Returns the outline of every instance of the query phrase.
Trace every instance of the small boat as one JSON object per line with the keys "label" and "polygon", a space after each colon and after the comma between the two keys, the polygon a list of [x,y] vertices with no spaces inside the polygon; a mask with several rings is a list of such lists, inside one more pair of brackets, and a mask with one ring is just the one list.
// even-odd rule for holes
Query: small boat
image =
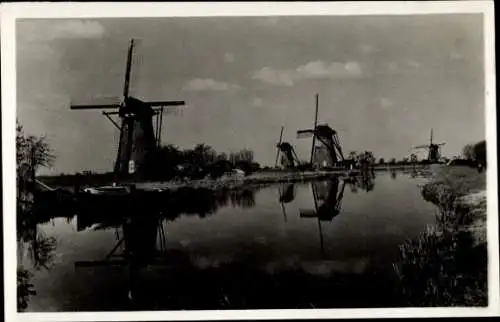
{"label": "small boat", "polygon": [[99,187],[88,187],[83,189],[83,193],[88,193],[94,195],[127,195],[131,193],[131,187],[127,186],[103,186]]}

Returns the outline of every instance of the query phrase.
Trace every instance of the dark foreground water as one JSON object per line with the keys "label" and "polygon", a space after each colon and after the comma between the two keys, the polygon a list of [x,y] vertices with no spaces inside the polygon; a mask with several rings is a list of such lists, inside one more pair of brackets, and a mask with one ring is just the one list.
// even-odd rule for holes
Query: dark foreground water
{"label": "dark foreground water", "polygon": [[[163,196],[160,202],[143,201],[144,205],[87,205],[84,211],[78,207],[76,215],[55,210],[53,215],[44,213],[40,222],[21,229],[22,240],[18,242],[19,264],[26,276],[17,282],[22,284],[19,300],[26,311],[172,310],[189,309],[260,309],[370,307],[387,307],[401,305],[398,290],[398,281],[393,278],[392,265],[398,253],[398,246],[406,239],[417,236],[435,221],[435,207],[423,200],[419,185],[427,181],[423,177],[400,173],[379,172],[373,177],[348,183],[338,179],[293,185],[282,184],[214,194],[206,191],[186,191],[180,195]],[[36,294],[27,294],[27,283]],[[151,207],[143,210],[148,202]]]}

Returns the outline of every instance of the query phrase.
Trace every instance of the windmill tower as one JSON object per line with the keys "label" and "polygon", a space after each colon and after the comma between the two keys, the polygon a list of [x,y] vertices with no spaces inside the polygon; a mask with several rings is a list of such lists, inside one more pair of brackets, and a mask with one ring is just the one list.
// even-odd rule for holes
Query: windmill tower
{"label": "windmill tower", "polygon": [[428,162],[433,163],[437,163],[441,157],[441,151],[440,153],[441,146],[442,146],[446,143],[434,143],[433,140],[433,130],[431,127],[430,136],[430,140],[429,144],[426,144],[413,147],[412,150],[419,149],[427,149],[428,151],[428,156],[427,158]]}
{"label": "windmill tower", "polygon": [[312,129],[301,130],[297,131],[297,138],[312,137],[311,159],[310,161],[311,165],[321,168],[338,166],[344,162],[344,158],[337,132],[327,124],[318,125],[318,117],[319,95],[316,93],[316,107],[314,125]]}
{"label": "windmill tower", "polygon": [[[147,170],[149,162],[151,162],[152,154],[161,142],[161,129],[163,112],[165,107],[186,105],[184,101],[165,101],[145,102],[130,96],[129,91],[134,43],[132,38],[129,47],[126,66],[125,81],[123,91],[123,97],[121,103],[117,104],[101,105],[71,105],[70,109],[74,110],[93,109],[110,109],[115,111],[103,111],[102,113],[119,129],[120,133],[117,155],[114,168],[115,177],[115,181],[121,179],[132,177],[139,180],[147,177]],[[121,125],[113,120],[109,115],[118,115],[121,121]]]}
{"label": "windmill tower", "polygon": [[277,168],[280,154],[281,154],[281,165],[286,168],[292,168],[296,166],[300,165],[300,162],[295,151],[293,147],[290,143],[282,141],[284,128],[282,125],[279,141],[276,146],[277,147],[277,151],[275,163],[275,167]]}

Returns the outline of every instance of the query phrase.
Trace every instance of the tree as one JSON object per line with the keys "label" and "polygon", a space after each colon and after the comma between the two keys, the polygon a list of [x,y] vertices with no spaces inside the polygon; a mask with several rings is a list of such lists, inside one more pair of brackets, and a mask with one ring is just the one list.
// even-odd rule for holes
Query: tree
{"label": "tree", "polygon": [[410,155],[410,162],[413,164],[417,163],[418,161],[417,155],[413,153]]}
{"label": "tree", "polygon": [[244,162],[249,164],[253,163],[254,157],[254,152],[250,150],[244,149],[237,152],[234,152],[230,153],[229,160],[234,165],[238,164],[236,163]]}
{"label": "tree", "polygon": [[394,165],[396,164],[396,158],[391,158],[389,162],[389,164]]}
{"label": "tree", "polygon": [[228,159],[228,158],[227,154],[223,152],[223,153],[218,154],[216,158],[217,161],[227,161]]}
{"label": "tree", "polygon": [[385,165],[385,161],[384,158],[380,158],[379,160],[379,164],[383,165],[384,163]]}
{"label": "tree", "polygon": [[348,159],[352,160],[356,160],[358,156],[358,153],[355,151],[350,151],[348,155]]}
{"label": "tree", "polygon": [[27,192],[23,190],[30,188],[26,185],[30,182],[34,184],[36,172],[40,167],[48,167],[52,166],[55,156],[52,152],[46,140],[45,136],[36,137],[31,135],[26,137],[23,131],[23,127],[16,121],[16,160],[17,162],[16,166],[19,192]]}
{"label": "tree", "polygon": [[472,144],[468,144],[463,147],[462,152],[463,158],[466,160],[475,161],[476,158],[475,153],[475,146]]}

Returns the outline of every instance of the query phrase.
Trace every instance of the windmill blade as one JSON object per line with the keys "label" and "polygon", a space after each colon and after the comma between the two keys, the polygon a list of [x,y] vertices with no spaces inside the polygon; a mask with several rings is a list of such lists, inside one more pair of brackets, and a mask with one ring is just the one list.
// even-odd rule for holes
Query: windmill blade
{"label": "windmill blade", "polygon": [[314,130],[312,129],[308,129],[306,130],[301,130],[297,131],[297,138],[305,138],[310,137],[314,134]]}
{"label": "windmill blade", "polygon": [[129,89],[131,71],[131,67],[133,51],[134,43],[134,39],[132,39],[130,43],[130,46],[128,52],[126,67],[125,81],[124,86],[123,95],[124,99],[128,99]]}
{"label": "windmill blade", "polygon": [[95,105],[70,105],[70,109],[74,110],[81,109],[114,109],[119,108],[122,106],[119,104],[97,104]]}
{"label": "windmill blade", "polygon": [[416,146],[411,149],[420,149],[427,148],[430,146],[428,145],[418,145],[420,146]]}
{"label": "windmill blade", "polygon": [[279,142],[277,146],[277,152],[275,162],[275,167],[277,167],[279,155],[280,147],[282,140],[283,133],[284,129],[284,126],[282,126],[280,135]]}
{"label": "windmill blade", "polygon": [[156,107],[177,106],[183,106],[185,105],[185,101],[154,101],[150,102],[145,102],[152,107]]}

